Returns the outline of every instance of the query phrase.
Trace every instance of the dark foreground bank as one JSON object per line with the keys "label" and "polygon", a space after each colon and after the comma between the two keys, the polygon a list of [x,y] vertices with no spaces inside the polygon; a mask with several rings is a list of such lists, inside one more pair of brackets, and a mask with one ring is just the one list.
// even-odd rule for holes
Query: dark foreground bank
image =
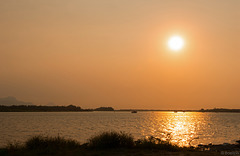
{"label": "dark foreground bank", "polygon": [[[104,132],[100,134],[92,137],[85,143],[81,144],[75,140],[67,139],[60,137],[35,136],[28,139],[25,143],[21,144],[13,143],[15,144],[10,144],[4,148],[0,149],[0,156],[23,156],[41,155],[48,156],[52,155],[57,156],[66,156],[64,155],[73,156],[92,156],[90,155],[99,156],[103,155],[106,156],[122,156],[126,155],[133,156],[140,156],[138,155],[146,156],[173,155],[186,155],[190,156],[211,155],[223,155],[223,153],[228,151],[217,151],[210,150],[206,151],[203,147],[180,147],[171,143],[170,144],[170,140],[164,141],[158,138],[150,137],[146,139],[142,139],[135,141],[131,134],[114,132]],[[227,152],[232,152],[231,150]]]}

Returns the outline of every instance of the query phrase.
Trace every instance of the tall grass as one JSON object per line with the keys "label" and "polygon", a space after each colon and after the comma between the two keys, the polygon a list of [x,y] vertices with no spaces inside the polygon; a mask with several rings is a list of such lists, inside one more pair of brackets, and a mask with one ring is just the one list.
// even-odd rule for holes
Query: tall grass
{"label": "tall grass", "polygon": [[163,141],[162,139],[153,137],[153,136],[143,139],[140,139],[135,142],[135,146],[138,148],[145,149],[157,149],[161,150],[174,151],[181,150],[182,148],[178,146],[173,144],[170,141],[172,140]]}
{"label": "tall grass", "polygon": [[56,150],[63,149],[73,149],[79,147],[80,147],[80,145],[77,141],[69,139],[66,139],[62,137],[58,136],[59,137],[51,137],[39,135],[40,136],[35,136],[27,140],[25,144],[25,148],[31,150],[36,150],[41,149],[39,150],[46,149],[52,149]]}
{"label": "tall grass", "polygon": [[[31,155],[78,155],[83,152],[88,154],[90,152],[94,151],[98,152],[98,149],[106,151],[112,151],[107,149],[113,149],[115,151],[129,150],[142,151],[146,150],[146,151],[154,149],[154,150],[173,151],[194,150],[192,149],[179,147],[170,143],[171,140],[164,141],[158,138],[152,137],[135,141],[131,134],[120,132],[108,131],[110,132],[104,132],[97,135],[93,136],[89,139],[87,143],[81,145],[79,142],[70,139],[66,139],[60,136],[56,137],[42,136],[43,135],[35,136],[30,138],[23,144],[10,144],[4,149],[0,149],[0,155]],[[117,148],[121,149],[115,150]]]}
{"label": "tall grass", "polygon": [[88,146],[91,148],[130,148],[134,146],[134,139],[131,134],[126,133],[122,132],[117,133],[119,132],[109,131],[111,132],[105,132],[101,133],[98,135],[94,136],[89,139]]}

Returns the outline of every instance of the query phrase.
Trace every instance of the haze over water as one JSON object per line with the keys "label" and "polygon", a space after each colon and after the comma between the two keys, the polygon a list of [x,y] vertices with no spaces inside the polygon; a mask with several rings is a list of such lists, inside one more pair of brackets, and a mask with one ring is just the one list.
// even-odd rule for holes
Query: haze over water
{"label": "haze over water", "polygon": [[58,135],[77,140],[83,143],[93,135],[97,134],[100,132],[112,130],[121,131],[133,134],[135,139],[142,138],[149,136],[159,137],[165,139],[171,138],[172,142],[182,146],[188,146],[190,141],[192,146],[193,145],[213,143],[215,144],[219,143],[233,143],[237,140],[239,140],[240,128],[240,113],[210,113],[188,112],[183,113],[181,112],[177,113],[169,112],[139,112],[135,114],[128,112],[33,112],[0,112],[0,121],[1,125],[0,130],[0,146],[4,146],[9,142],[18,141],[22,142],[31,136],[42,134],[52,136],[56,136]]}

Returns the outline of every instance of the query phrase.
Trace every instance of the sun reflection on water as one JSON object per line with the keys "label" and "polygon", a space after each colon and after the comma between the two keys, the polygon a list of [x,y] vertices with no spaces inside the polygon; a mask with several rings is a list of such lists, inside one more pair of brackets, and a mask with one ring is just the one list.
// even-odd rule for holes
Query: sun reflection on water
{"label": "sun reflection on water", "polygon": [[201,123],[201,119],[204,114],[203,113],[179,112],[176,113],[172,112],[165,112],[164,115],[157,112],[153,113],[152,114],[152,120],[151,125],[149,125],[150,134],[153,136],[158,137],[164,140],[171,140],[169,141],[180,146],[188,146],[193,144],[191,143],[198,144],[198,135],[197,130],[199,129],[199,125],[200,125],[204,123]]}

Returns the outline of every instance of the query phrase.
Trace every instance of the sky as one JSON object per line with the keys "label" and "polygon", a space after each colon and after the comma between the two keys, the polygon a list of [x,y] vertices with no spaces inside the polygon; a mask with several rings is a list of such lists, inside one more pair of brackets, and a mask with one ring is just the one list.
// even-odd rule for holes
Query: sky
{"label": "sky", "polygon": [[[178,109],[225,108],[240,108],[240,0],[120,0],[6,0],[0,0],[0,97],[13,96],[22,101],[27,101],[39,105],[67,105],[72,104],[87,108],[94,108],[102,106],[110,106],[116,109]],[[178,52],[174,52],[168,48],[167,43],[169,38],[174,35],[180,35],[185,41],[184,48]]]}

